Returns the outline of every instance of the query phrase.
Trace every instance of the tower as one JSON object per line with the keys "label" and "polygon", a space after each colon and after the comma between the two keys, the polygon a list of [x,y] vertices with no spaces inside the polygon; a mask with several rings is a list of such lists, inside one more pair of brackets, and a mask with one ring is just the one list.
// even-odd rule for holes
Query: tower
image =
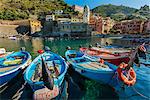
{"label": "tower", "polygon": [[84,7],[83,18],[83,22],[85,23],[89,23],[90,15],[90,10],[88,6],[87,5]]}

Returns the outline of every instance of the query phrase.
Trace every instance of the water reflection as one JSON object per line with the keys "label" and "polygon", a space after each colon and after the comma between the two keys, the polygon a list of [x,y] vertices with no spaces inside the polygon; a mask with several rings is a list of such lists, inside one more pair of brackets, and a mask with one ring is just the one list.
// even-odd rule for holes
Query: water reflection
{"label": "water reflection", "polygon": [[14,40],[4,39],[0,38],[0,47],[4,47],[5,48],[9,51],[18,51],[21,47],[25,47],[27,51],[29,51],[32,55],[37,54],[37,50],[42,49],[44,46],[45,45],[49,46],[52,51],[61,55],[64,56],[65,50],[66,52],[66,47],[69,46],[73,49],[78,49],[80,44],[81,45],[84,46],[95,45],[95,43],[100,43],[98,44],[105,45],[107,41],[108,45],[109,44],[129,46],[131,45],[131,41],[115,39],[103,38],[92,37],[90,38],[56,38],[44,39],[46,40],[39,38],[33,38],[30,40]]}
{"label": "water reflection", "polygon": [[32,52],[35,53],[37,52],[37,50],[43,49],[44,45],[43,44],[43,40],[40,38],[33,38],[35,39],[31,39],[32,46],[31,44],[32,48],[31,46],[32,50]]}

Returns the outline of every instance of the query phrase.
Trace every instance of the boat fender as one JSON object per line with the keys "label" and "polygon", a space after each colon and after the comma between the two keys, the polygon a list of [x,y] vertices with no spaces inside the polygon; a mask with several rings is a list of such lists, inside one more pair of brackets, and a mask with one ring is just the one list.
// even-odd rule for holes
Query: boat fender
{"label": "boat fender", "polygon": [[145,49],[144,45],[140,45],[139,48],[140,51],[145,52],[146,52],[146,47]]}
{"label": "boat fender", "polygon": [[46,51],[51,51],[49,47],[47,46],[45,46],[44,49]]}
{"label": "boat fender", "polygon": [[40,54],[44,53],[44,50],[38,50],[37,52]]}
{"label": "boat fender", "polygon": [[92,48],[92,45],[89,45],[89,48]]}
{"label": "boat fender", "polygon": [[129,64],[121,63],[118,68],[117,71],[119,79],[125,83],[125,84],[129,86],[133,86],[135,84],[136,80],[136,74],[133,68],[131,66],[129,70],[125,70],[128,72],[126,72],[127,74],[125,77],[123,69],[125,69],[128,65]]}
{"label": "boat fender", "polygon": [[98,47],[99,47],[99,43],[96,43],[95,46]]}
{"label": "boat fender", "polygon": [[21,51],[25,51],[25,47],[21,47],[20,49]]}
{"label": "boat fender", "polygon": [[104,64],[104,60],[101,58],[100,57],[99,62],[102,64]]}
{"label": "boat fender", "polygon": [[67,50],[71,50],[71,47],[69,46],[66,47]]}

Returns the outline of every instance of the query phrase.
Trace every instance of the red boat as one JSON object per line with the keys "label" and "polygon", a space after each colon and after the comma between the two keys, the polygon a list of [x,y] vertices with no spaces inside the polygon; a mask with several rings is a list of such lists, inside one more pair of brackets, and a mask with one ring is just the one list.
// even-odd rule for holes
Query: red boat
{"label": "red boat", "polygon": [[95,56],[99,58],[101,58],[109,62],[118,66],[119,65],[121,64],[119,63],[125,62],[123,63],[128,63],[130,59],[129,57],[130,55],[130,50],[118,49],[115,48],[111,49],[101,48],[95,47],[89,48],[81,47],[80,50],[81,51],[86,54],[91,56]]}

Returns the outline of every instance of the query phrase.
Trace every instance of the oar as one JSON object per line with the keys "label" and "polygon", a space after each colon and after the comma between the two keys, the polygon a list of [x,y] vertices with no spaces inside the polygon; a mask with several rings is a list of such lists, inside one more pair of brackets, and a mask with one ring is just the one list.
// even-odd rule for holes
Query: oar
{"label": "oar", "polygon": [[52,74],[47,68],[47,66],[44,62],[43,58],[41,56],[42,64],[42,76],[44,84],[48,89],[53,90],[54,84],[54,80],[52,76]]}

